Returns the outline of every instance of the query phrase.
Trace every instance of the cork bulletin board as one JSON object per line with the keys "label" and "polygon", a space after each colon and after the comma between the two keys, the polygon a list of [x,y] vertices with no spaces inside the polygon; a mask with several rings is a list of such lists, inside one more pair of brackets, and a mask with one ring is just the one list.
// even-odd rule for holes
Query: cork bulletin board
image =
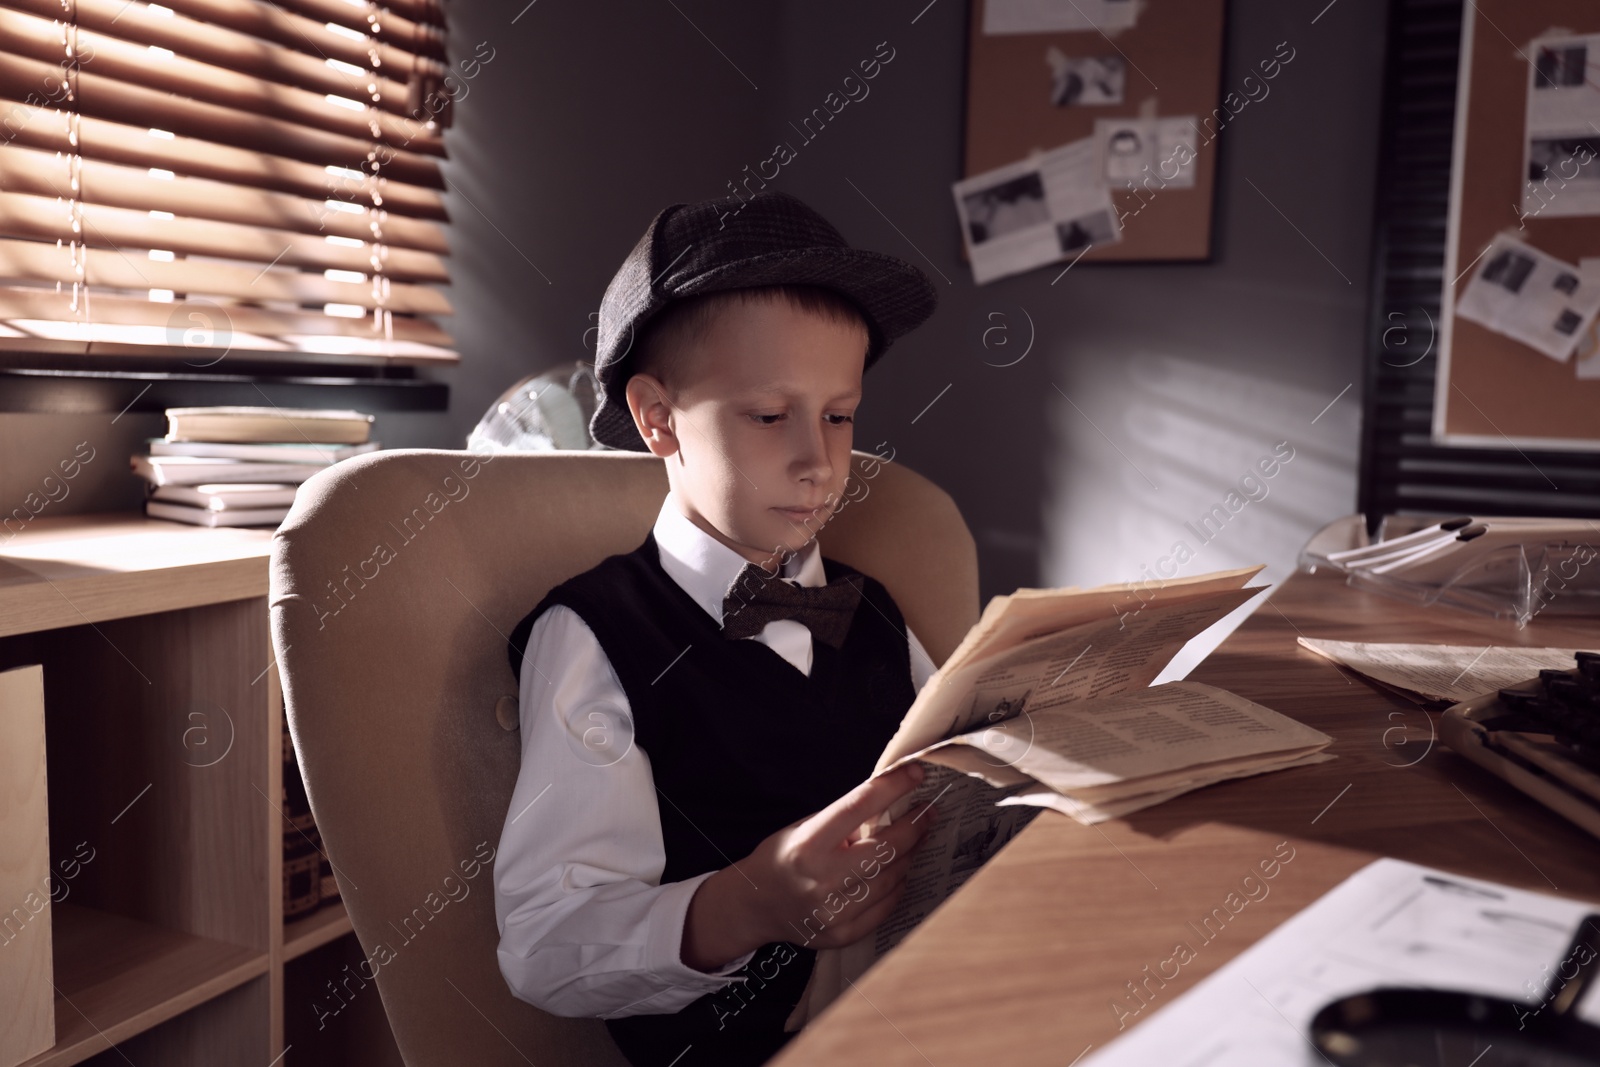
{"label": "cork bulletin board", "polygon": [[[1600,5],[1590,0],[1473,0],[1464,12],[1446,259],[1444,268],[1433,428],[1436,443],[1462,446],[1600,450],[1600,356],[1585,357],[1595,346],[1593,307],[1600,299],[1600,239],[1600,45]],[[1480,303],[1468,308],[1474,283],[1501,300],[1505,316],[1486,323]],[[1576,350],[1559,359],[1550,329],[1555,322],[1557,335],[1571,338]],[[1509,315],[1517,304],[1537,313],[1520,326]]]}
{"label": "cork bulletin board", "polygon": [[[991,0],[971,3],[963,176],[970,178],[1082,139],[1107,136],[1105,126],[1097,136],[1097,119],[1171,119],[1193,128],[1192,182],[1180,187],[1157,180],[1133,180],[1136,167],[1107,181],[1122,232],[1120,242],[1092,245],[1081,257],[1086,261],[1204,261],[1210,259],[1217,134],[1249,101],[1235,93],[1232,110],[1223,105],[1222,66],[1225,0],[1085,0],[1059,9],[1070,12],[1123,10],[1137,15],[1133,24],[1057,32],[984,32]],[[1053,0],[998,0],[995,17],[1047,26]],[[1111,69],[1119,75],[1112,92],[1093,74],[1078,80],[1077,71]]]}

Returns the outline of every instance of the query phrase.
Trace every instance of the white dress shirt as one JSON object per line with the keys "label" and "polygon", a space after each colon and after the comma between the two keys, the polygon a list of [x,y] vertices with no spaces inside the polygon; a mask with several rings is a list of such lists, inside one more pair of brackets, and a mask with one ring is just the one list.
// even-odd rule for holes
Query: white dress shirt
{"label": "white dress shirt", "polygon": [[[628,699],[599,642],[578,614],[562,604],[543,612],[532,628],[520,677],[521,766],[496,856],[494,882],[499,968],[515,996],[557,1016],[612,1016],[674,1012],[729,983],[729,975],[751,960],[752,951],[709,973],[682,963],[680,949],[689,898],[712,872],[661,885],[665,854],[649,756],[634,743]],[[723,596],[746,560],[687,519],[669,491],[653,527],[662,568],[721,625]],[[810,629],[795,620],[776,620],[748,639],[763,642],[808,676],[813,661]],[[807,587],[827,584],[816,539],[784,564],[781,575]],[[913,687],[919,691],[935,668],[916,636],[907,629]]]}

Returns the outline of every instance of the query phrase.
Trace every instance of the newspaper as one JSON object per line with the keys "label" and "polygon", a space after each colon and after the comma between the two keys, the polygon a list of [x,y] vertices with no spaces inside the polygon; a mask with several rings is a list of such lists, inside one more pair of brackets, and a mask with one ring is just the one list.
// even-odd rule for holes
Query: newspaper
{"label": "newspaper", "polygon": [[1589,72],[1600,58],[1600,34],[1574,36],[1563,35],[1541,38],[1517,54],[1530,58],[1524,118],[1524,183],[1520,213],[1522,217],[1600,216],[1600,102]]}
{"label": "newspaper", "polygon": [[1488,251],[1455,304],[1455,313],[1524,344],[1554,360],[1567,361],[1600,311],[1600,286],[1578,268],[1506,233],[1495,235]]}
{"label": "newspaper", "polygon": [[1560,648],[1349,642],[1300,636],[1298,644],[1418,702],[1455,704],[1489,692],[1522,684],[1537,676],[1541,669],[1571,669],[1577,650]]}
{"label": "newspaper", "polygon": [[955,182],[952,191],[966,251],[976,285],[1066,259],[1074,262],[1092,247],[1122,241],[1120,217],[1114,205],[1093,137],[1086,137]]}
{"label": "newspaper", "polygon": [[1186,642],[1262,591],[1242,588],[1260,566],[1161,583],[1138,583],[1089,589],[1025,589],[990,601],[979,621],[921,691],[880,758],[875,773],[909,760],[921,760],[928,772],[921,785],[880,819],[917,818],[936,800],[942,816],[913,857],[905,891],[896,909],[872,934],[843,949],[819,950],[807,990],[786,1024],[793,1031],[813,1017],[931,913],[1046,806],[1088,823],[1154,804],[1211,782],[1331,757],[1320,752],[1332,738],[1236,696],[1195,682],[1149,685]]}

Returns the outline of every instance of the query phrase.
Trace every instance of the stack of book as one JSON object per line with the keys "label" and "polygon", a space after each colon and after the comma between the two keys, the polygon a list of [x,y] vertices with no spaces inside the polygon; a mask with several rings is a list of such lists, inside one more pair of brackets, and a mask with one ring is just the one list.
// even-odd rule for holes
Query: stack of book
{"label": "stack of book", "polygon": [[167,436],[149,440],[149,453],[130,457],[131,469],[147,483],[146,513],[152,517],[206,526],[277,526],[287,515],[299,485],[318,471],[348,457],[380,448],[369,438],[373,416],[350,410],[316,410],[267,407],[197,407],[167,409]]}

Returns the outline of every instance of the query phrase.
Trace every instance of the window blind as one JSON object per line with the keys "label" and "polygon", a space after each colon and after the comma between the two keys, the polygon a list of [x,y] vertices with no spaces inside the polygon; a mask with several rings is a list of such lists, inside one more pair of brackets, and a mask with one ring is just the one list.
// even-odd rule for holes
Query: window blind
{"label": "window blind", "polygon": [[358,0],[0,0],[0,347],[94,353],[176,349],[259,354],[263,358],[427,365],[458,361],[450,336],[433,320],[453,310],[438,285],[449,282],[440,162],[454,94],[445,52],[445,19],[438,0],[392,0],[384,7]]}

